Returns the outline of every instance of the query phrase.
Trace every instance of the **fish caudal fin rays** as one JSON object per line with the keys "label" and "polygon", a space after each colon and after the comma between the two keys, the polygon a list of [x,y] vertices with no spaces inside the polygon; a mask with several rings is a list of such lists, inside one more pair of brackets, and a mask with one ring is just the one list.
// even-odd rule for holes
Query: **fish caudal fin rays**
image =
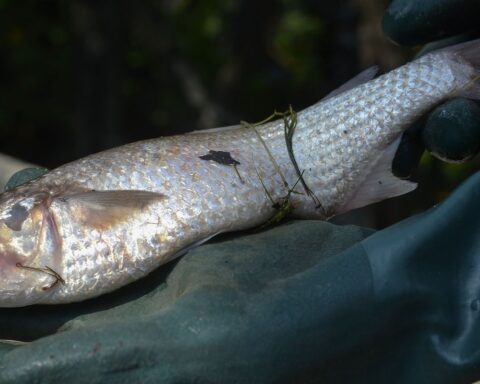
{"label": "fish caudal fin rays", "polygon": [[329,99],[356,87],[367,82],[371,80],[375,77],[378,72],[379,68],[378,66],[372,66],[361,72],[359,74],[325,96],[322,101]]}
{"label": "fish caudal fin rays", "polygon": [[85,225],[104,229],[129,218],[138,210],[142,210],[153,203],[165,200],[168,197],[160,193],[138,190],[114,190],[110,191],[90,191],[77,193],[65,196],[62,196],[60,200],[68,204],[75,216]]}
{"label": "fish caudal fin rays", "polygon": [[371,171],[349,201],[341,208],[339,214],[353,209],[358,208],[389,198],[401,195],[409,192],[415,189],[417,184],[409,181],[400,179],[393,175],[391,168],[393,160],[401,138],[399,137],[385,150]]}
{"label": "fish caudal fin rays", "polygon": [[[474,40],[459,44],[439,50],[438,52],[444,52],[453,54],[454,58],[452,68],[456,77],[461,78],[467,76],[467,80],[465,88],[453,96],[460,96],[473,99],[480,100],[480,39]],[[458,59],[460,58],[460,64],[459,66]],[[466,69],[465,65],[466,63],[468,67]]]}
{"label": "fish caudal fin rays", "polygon": [[473,41],[466,43],[458,48],[457,53],[463,59],[474,69],[474,73],[473,77],[470,82],[467,86],[462,93],[462,96],[473,99],[480,100],[480,39],[478,39]]}

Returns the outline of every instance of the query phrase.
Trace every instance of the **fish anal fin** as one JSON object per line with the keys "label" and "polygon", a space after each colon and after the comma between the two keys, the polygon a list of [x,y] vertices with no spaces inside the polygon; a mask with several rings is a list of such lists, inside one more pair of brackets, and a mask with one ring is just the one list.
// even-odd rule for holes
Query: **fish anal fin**
{"label": "fish anal fin", "polygon": [[346,204],[339,209],[339,214],[347,211],[358,208],[389,198],[401,195],[409,192],[415,189],[417,185],[416,183],[400,179],[393,175],[391,168],[392,162],[401,139],[399,137],[385,150],[376,163],[363,182]]}
{"label": "fish anal fin", "polygon": [[178,257],[184,256],[186,254],[190,251],[196,248],[205,243],[214,237],[221,233],[221,231],[220,231],[210,235],[209,235],[194,242],[184,247],[177,251],[171,256],[170,256],[168,260],[172,260]]}
{"label": "fish anal fin", "polygon": [[151,204],[157,202],[165,200],[167,197],[162,194],[153,192],[137,190],[114,190],[110,191],[94,191],[82,192],[61,197],[61,201],[68,204],[75,216],[82,224],[100,229],[105,229],[128,219],[134,214],[143,210]]}
{"label": "fish anal fin", "polygon": [[339,95],[371,80],[375,77],[379,70],[378,66],[372,66],[361,72],[338,88],[334,90],[325,96],[322,100],[323,101]]}

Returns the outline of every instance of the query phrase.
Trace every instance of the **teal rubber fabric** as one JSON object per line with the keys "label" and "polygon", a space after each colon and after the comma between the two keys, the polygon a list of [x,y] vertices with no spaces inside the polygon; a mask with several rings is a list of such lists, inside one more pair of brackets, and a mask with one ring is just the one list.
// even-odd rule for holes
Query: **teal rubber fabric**
{"label": "teal rubber fabric", "polygon": [[162,267],[146,278],[103,297],[76,304],[0,310],[0,339],[35,340],[23,346],[0,344],[0,383],[48,383],[53,382],[86,383],[425,383],[471,383],[480,377],[480,173],[472,177],[441,205],[377,233],[361,228],[314,221],[293,222],[263,232],[225,236],[190,252],[178,261]]}
{"label": "teal rubber fabric", "polygon": [[[378,344],[387,356],[378,357],[383,367],[372,376],[372,382],[425,383],[471,383],[480,379],[480,180],[480,173],[476,173],[443,203],[420,215],[407,219],[364,240],[362,244],[369,256],[372,269],[377,305],[385,309],[385,323],[389,325]],[[390,378],[391,372],[395,372],[395,378]]]}

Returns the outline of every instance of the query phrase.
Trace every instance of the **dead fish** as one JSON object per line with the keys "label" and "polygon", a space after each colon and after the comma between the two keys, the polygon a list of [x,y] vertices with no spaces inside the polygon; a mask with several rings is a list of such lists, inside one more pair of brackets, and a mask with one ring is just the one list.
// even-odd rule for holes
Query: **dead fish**
{"label": "dead fish", "polygon": [[140,278],[194,246],[219,233],[255,227],[269,221],[286,199],[294,217],[321,219],[413,190],[417,184],[393,177],[391,163],[403,131],[438,103],[458,95],[479,99],[480,39],[429,54],[375,79],[373,70],[366,71],[323,100],[297,114],[295,132],[285,129],[289,120],[281,119],[253,127],[246,124],[200,132],[137,142],[95,154],[62,166],[35,180],[0,195],[0,307],[15,307],[37,304],[67,303],[91,298],[113,290]]}

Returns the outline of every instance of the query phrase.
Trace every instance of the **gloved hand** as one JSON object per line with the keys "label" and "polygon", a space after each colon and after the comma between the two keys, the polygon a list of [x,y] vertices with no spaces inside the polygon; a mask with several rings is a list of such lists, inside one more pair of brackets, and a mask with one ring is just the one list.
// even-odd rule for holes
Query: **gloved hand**
{"label": "gloved hand", "polygon": [[[404,135],[393,163],[393,170],[396,175],[402,177],[408,177],[420,158],[425,148],[439,158],[446,161],[464,161],[472,157],[480,151],[480,106],[475,101],[459,98],[447,102],[437,107],[409,130]],[[480,12],[480,2],[476,0],[393,0],[383,16],[383,29],[386,35],[396,42],[403,45],[414,45],[423,44],[443,38],[448,39],[428,45],[419,53],[422,54],[433,49],[477,37],[480,32],[480,24],[477,19]]]}

